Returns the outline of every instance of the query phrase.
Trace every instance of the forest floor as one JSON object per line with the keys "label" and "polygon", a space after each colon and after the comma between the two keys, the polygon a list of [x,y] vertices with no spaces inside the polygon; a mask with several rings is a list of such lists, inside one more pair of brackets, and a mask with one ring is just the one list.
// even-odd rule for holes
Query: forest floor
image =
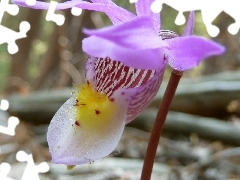
{"label": "forest floor", "polygon": [[[198,80],[185,80],[180,83],[172,104],[169,114],[165,123],[163,134],[158,147],[152,176],[152,180],[229,180],[240,180],[240,95],[239,72],[227,73],[204,77]],[[119,143],[114,152],[108,156],[95,162],[89,162],[89,164],[78,166],[69,171],[65,165],[55,164],[51,163],[51,159],[46,138],[47,129],[51,118],[60,106],[70,95],[71,90],[55,91],[42,91],[23,96],[15,95],[7,98],[10,104],[9,111],[0,110],[0,180],[39,180],[79,180],[137,180],[140,178],[142,165],[148,141],[158,105],[161,100],[165,84],[164,82],[162,87],[150,107],[143,112],[140,116],[126,127]],[[13,123],[13,119],[9,120],[10,114],[19,117],[19,123]],[[9,133],[11,131],[10,135],[6,135],[6,128]]]}
{"label": "forest floor", "polygon": [[[6,162],[11,165],[11,169],[7,176],[14,179],[20,180],[24,172],[26,177],[30,180],[32,176],[31,168],[39,166],[43,162],[47,162],[50,169],[47,173],[38,169],[40,179],[45,180],[73,180],[78,179],[89,180],[93,179],[104,180],[136,180],[140,178],[142,164],[148,141],[150,133],[139,129],[127,126],[124,131],[123,135],[115,151],[108,157],[102,159],[95,162],[90,162],[89,164],[75,167],[73,170],[67,171],[66,166],[51,163],[51,158],[47,147],[46,134],[48,125],[32,125],[20,120],[20,123],[16,126],[15,136],[1,134],[0,139],[0,145],[1,151],[0,158],[1,162]],[[240,175],[240,148],[233,145],[224,143],[218,140],[212,140],[200,138],[195,132],[188,135],[178,133],[164,132],[157,150],[157,154],[155,160],[155,165],[152,179],[188,180],[203,179],[239,179]],[[20,161],[16,156],[21,151],[33,156],[34,164],[26,163],[27,159]]]}

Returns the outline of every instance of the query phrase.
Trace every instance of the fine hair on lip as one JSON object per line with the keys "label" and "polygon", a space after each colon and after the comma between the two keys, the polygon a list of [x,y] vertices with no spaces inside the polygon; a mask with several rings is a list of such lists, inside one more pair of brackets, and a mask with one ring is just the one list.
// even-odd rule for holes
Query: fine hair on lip
{"label": "fine hair on lip", "polygon": [[163,40],[167,39],[171,39],[180,36],[178,34],[173,31],[167,30],[160,30],[159,35],[162,39]]}

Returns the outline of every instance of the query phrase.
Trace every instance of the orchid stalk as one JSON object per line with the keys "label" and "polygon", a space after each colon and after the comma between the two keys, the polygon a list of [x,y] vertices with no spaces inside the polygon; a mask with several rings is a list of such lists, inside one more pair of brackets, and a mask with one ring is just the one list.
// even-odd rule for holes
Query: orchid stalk
{"label": "orchid stalk", "polygon": [[[179,37],[175,32],[161,30],[160,25],[160,13],[153,13],[150,9],[151,5],[154,0],[139,0],[135,3],[136,9],[136,15],[118,6],[110,0],[90,0],[93,2],[87,2],[79,0],[74,0],[63,3],[58,3],[57,9],[66,9],[75,7],[103,12],[110,18],[114,25],[98,30],[83,30],[89,37],[84,39],[82,45],[83,50],[89,55],[85,68],[85,83],[76,86],[75,94],[59,109],[53,118],[49,126],[47,137],[50,152],[52,156],[52,162],[68,165],[69,168],[77,165],[91,162],[109,155],[114,150],[118,143],[124,130],[124,126],[133,120],[149,105],[154,98],[160,87],[165,70],[168,64],[172,67],[173,73],[170,83],[165,95],[156,120],[152,134],[157,134],[151,138],[145,162],[150,162],[148,170],[144,166],[143,179],[150,179],[152,166],[154,160],[156,148],[167,113],[182,73],[187,70],[196,66],[207,57],[214,55],[221,55],[224,51],[224,47],[219,44],[205,38],[193,35],[194,12],[191,13],[183,35]],[[50,3],[38,2],[32,6],[28,6],[24,0],[13,0],[14,3],[23,6],[38,9],[48,9]],[[149,154],[153,153],[151,160]]]}

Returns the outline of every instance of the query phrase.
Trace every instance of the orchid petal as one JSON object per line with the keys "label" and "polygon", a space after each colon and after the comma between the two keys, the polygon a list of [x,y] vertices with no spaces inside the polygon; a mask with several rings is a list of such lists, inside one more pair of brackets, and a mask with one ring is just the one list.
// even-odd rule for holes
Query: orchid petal
{"label": "orchid petal", "polygon": [[135,18],[131,20],[124,23],[122,23],[118,25],[112,26],[98,30],[86,30],[85,28],[84,32],[88,35],[92,36],[96,36],[110,41],[115,43],[123,47],[135,49],[151,49],[160,48],[166,46],[166,43],[153,31],[153,27],[149,17],[145,16]]}
{"label": "orchid petal", "polygon": [[[57,112],[53,118],[49,126],[48,130],[47,137],[49,148],[52,158],[52,162],[61,164],[72,165],[77,165],[91,162],[99,159],[109,155],[113,151],[117,145],[119,141],[123,131],[125,123],[125,119],[126,113],[124,113],[126,105],[124,107],[123,103],[115,115],[115,119],[109,119],[108,123],[104,123],[103,126],[96,128],[93,130],[86,128],[80,124],[81,125],[76,125],[75,121],[76,117],[74,116],[73,109],[75,101],[73,98],[68,99]],[[88,120],[91,121],[91,119]]]}
{"label": "orchid petal", "polygon": [[154,25],[154,29],[157,34],[160,30],[160,13],[156,13],[152,12],[150,7],[154,0],[139,0],[135,3],[136,11],[137,15],[140,16],[146,15],[152,18],[152,21]]}
{"label": "orchid petal", "polygon": [[168,53],[169,65],[174,69],[180,71],[184,71],[192,68],[198,65],[201,61],[210,56],[215,55],[219,55],[225,52],[225,48],[221,45],[205,38],[197,36],[185,36],[183,37],[178,37],[171,39],[166,40],[168,43],[170,48]]}
{"label": "orchid petal", "polygon": [[[117,19],[121,21],[125,21],[133,18],[136,17],[135,15],[128,11],[120,7],[113,4],[91,3],[83,1],[77,0],[70,0],[72,1],[67,1],[63,3],[58,3],[56,9],[56,10],[67,9],[74,7],[77,7],[83,9],[92,10],[106,13],[110,18],[111,19],[117,18]],[[18,5],[20,6],[27,7],[35,9],[49,9],[50,3],[36,1],[36,3],[32,6],[26,4],[25,0],[12,0],[13,3]]]}
{"label": "orchid petal", "polygon": [[85,30],[85,33],[92,36],[83,40],[83,51],[92,56],[96,57],[100,57],[104,58],[109,57],[112,59],[119,61],[130,67],[144,69],[157,69],[161,66],[164,55],[163,56],[164,51],[163,47],[167,46],[166,42],[161,39],[152,29],[152,23],[150,22],[148,17],[139,17],[121,24],[113,26],[99,30]]}
{"label": "orchid petal", "polygon": [[[116,6],[117,6],[115,3],[110,0],[91,0],[91,2],[95,3],[110,4]],[[122,22],[122,21],[116,18],[111,16],[112,15],[108,15],[107,13],[105,14],[109,17],[113,24],[117,24],[121,22]]]}
{"label": "orchid petal", "polygon": [[[95,3],[110,4],[116,6],[117,6],[115,3],[110,0],[90,0],[94,3]],[[117,24],[121,22],[122,22],[122,21],[116,18],[111,16],[112,15],[106,14],[110,19],[111,20],[113,24]]]}
{"label": "orchid petal", "polygon": [[194,25],[195,16],[195,12],[193,11],[192,11],[189,13],[189,17],[184,31],[182,35],[183,36],[188,36],[193,35]]}
{"label": "orchid petal", "polygon": [[163,59],[164,55],[162,51],[158,49],[151,49],[137,50],[126,48],[125,48],[114,43],[98,37],[92,36],[83,40],[83,51],[92,56],[96,57],[100,57],[104,58],[109,57],[116,60],[121,62],[130,67],[136,68],[139,69],[156,69],[160,67],[158,66],[162,66],[162,64],[161,60]]}

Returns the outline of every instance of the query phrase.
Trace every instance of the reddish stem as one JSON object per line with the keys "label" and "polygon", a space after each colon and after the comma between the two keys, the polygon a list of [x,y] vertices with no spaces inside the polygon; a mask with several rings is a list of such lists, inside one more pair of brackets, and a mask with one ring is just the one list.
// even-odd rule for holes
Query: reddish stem
{"label": "reddish stem", "polygon": [[182,72],[174,71],[171,74],[171,76],[166,89],[161,103],[155,120],[152,130],[147,149],[145,157],[142,171],[141,180],[150,180],[154,161],[156,153],[160,138],[163,128],[171,103],[176,91],[177,87],[182,76]]}

